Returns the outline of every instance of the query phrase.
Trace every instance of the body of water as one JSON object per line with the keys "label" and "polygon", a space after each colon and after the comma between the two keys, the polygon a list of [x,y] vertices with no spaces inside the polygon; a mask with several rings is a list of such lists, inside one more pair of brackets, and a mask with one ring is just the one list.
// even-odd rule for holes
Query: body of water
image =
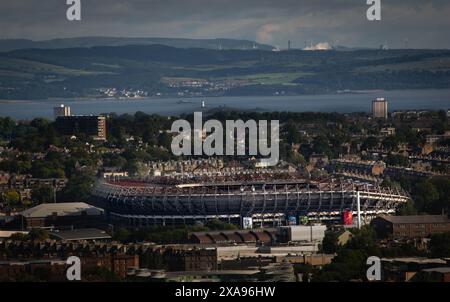
{"label": "body of water", "polygon": [[118,114],[128,113],[133,114],[138,111],[168,115],[178,115],[182,113],[189,113],[202,110],[201,104],[204,99],[206,106],[206,110],[225,106],[231,108],[243,110],[268,111],[315,112],[337,112],[341,113],[362,112],[371,112],[371,100],[380,97],[386,97],[389,102],[389,111],[406,110],[431,110],[450,109],[450,89],[442,89],[440,90],[409,90],[374,92],[359,94],[320,95],[304,96],[279,96],[257,97],[224,97],[202,98],[150,98],[133,100],[99,99],[67,100],[69,99],[59,100],[8,101],[0,101],[0,116],[7,116],[17,119],[30,119],[38,117],[52,118],[53,112],[53,107],[63,104],[70,106],[72,114],[83,115],[106,113],[114,112]]}

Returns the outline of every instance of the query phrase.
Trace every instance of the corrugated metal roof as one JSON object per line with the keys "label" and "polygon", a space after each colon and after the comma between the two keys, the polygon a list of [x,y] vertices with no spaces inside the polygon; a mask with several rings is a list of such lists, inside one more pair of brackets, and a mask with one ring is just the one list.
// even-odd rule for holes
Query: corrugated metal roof
{"label": "corrugated metal roof", "polygon": [[226,233],[225,235],[228,239],[230,241],[237,243],[243,243],[243,241],[241,237],[236,233]]}
{"label": "corrugated metal roof", "polygon": [[199,243],[205,244],[206,243],[213,243],[213,241],[210,237],[203,233],[194,233],[190,236],[197,239],[195,240]]}
{"label": "corrugated metal roof", "polygon": [[256,231],[252,232],[257,238],[258,241],[265,242],[271,242],[272,238],[269,234],[268,232],[260,231]]}

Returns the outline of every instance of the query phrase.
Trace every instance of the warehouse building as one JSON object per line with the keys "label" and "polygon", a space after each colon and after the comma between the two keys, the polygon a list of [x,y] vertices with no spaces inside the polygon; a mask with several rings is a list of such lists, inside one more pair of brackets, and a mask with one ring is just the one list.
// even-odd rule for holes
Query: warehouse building
{"label": "warehouse building", "polygon": [[16,220],[24,228],[30,229],[34,228],[67,227],[84,228],[95,227],[104,224],[104,211],[101,209],[82,202],[74,202],[72,203],[63,203],[41,204],[35,207],[26,210],[20,213]]}
{"label": "warehouse building", "polygon": [[428,237],[433,234],[448,232],[450,232],[450,220],[447,216],[439,215],[402,216],[386,216],[388,215],[375,218],[371,223],[372,227],[376,230],[377,234],[384,237],[403,238],[421,238]]}

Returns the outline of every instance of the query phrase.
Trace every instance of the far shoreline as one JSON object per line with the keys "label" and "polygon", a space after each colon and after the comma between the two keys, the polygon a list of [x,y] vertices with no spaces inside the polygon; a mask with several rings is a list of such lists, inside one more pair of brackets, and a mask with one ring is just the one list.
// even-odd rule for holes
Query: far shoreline
{"label": "far shoreline", "polygon": [[233,98],[244,97],[242,98],[253,97],[293,97],[300,96],[298,97],[311,96],[322,96],[360,95],[391,92],[400,91],[418,91],[441,90],[449,90],[450,87],[446,88],[437,88],[415,89],[398,89],[386,90],[382,89],[362,90],[343,90],[332,93],[302,94],[287,94],[255,95],[231,95],[209,96],[158,96],[136,97],[131,98],[121,97],[64,97],[66,98],[53,97],[45,99],[0,99],[0,103],[19,103],[42,102],[54,102],[58,101],[62,102],[69,101],[90,101],[94,100],[103,101],[128,101],[151,100],[178,99],[182,100],[185,99],[205,99],[222,98],[226,97]]}

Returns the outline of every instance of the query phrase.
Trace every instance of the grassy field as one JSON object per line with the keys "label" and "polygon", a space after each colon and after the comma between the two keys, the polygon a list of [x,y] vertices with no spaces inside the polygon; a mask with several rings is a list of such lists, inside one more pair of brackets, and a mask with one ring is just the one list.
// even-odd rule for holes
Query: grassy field
{"label": "grassy field", "polygon": [[309,75],[308,73],[304,73],[298,72],[300,73],[262,73],[258,74],[241,76],[222,78],[217,78],[214,80],[238,80],[236,81],[242,80],[250,82],[251,84],[270,85],[293,85],[292,81],[298,78],[305,75]]}
{"label": "grassy field", "polygon": [[372,72],[390,70],[395,71],[416,69],[415,70],[441,71],[450,71],[450,57],[445,57],[443,58],[433,58],[425,59],[421,61],[413,62],[390,64],[381,65],[375,66],[368,66],[355,68],[354,71],[361,72]]}
{"label": "grassy field", "polygon": [[81,76],[94,75],[111,74],[110,72],[96,71],[92,71],[77,69],[73,69],[61,66],[39,62],[20,59],[8,58],[4,58],[0,57],[0,71],[2,75],[16,76],[23,77],[27,78],[32,77],[37,74],[50,74],[64,76]]}

